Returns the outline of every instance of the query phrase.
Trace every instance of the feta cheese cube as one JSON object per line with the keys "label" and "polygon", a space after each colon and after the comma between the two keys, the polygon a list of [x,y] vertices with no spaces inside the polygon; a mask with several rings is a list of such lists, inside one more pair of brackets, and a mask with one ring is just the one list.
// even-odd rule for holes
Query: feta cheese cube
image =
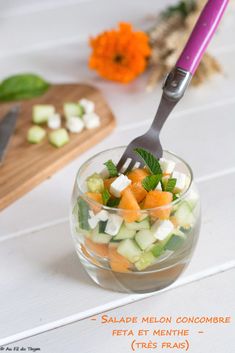
{"label": "feta cheese cube", "polygon": [[172,174],[172,178],[175,178],[176,180],[176,184],[174,190],[175,193],[178,193],[183,191],[185,187],[187,179],[186,174],[175,171]]}
{"label": "feta cheese cube", "polygon": [[106,233],[113,236],[116,235],[119,231],[123,221],[122,217],[119,216],[115,214],[109,214],[108,222],[107,223],[105,229],[105,233]]}
{"label": "feta cheese cube", "polygon": [[159,182],[156,187],[155,190],[163,191],[162,190],[161,182]]}
{"label": "feta cheese cube", "polygon": [[131,184],[131,180],[126,176],[122,174],[121,174],[111,183],[110,187],[110,191],[115,197],[119,197],[121,196],[121,192],[127,187]]}
{"label": "feta cheese cube", "polygon": [[66,126],[69,131],[73,133],[79,133],[83,130],[85,125],[82,119],[78,117],[68,117],[67,119]]}
{"label": "feta cheese cube", "polygon": [[173,161],[165,159],[166,158],[161,158],[159,161],[163,174],[171,174],[173,171],[175,167],[176,163]]}
{"label": "feta cheese cube", "polygon": [[96,128],[100,126],[100,117],[95,113],[88,113],[84,114],[83,118],[85,126],[87,129],[91,129]]}
{"label": "feta cheese cube", "polygon": [[99,219],[97,220],[104,221],[108,220],[109,216],[109,213],[107,211],[103,210],[102,210],[96,214],[96,217]]}
{"label": "feta cheese cube", "polygon": [[157,240],[161,241],[167,238],[173,230],[174,228],[174,226],[172,222],[168,220],[157,220],[159,221],[155,222],[151,228],[151,230],[154,236]]}
{"label": "feta cheese cube", "polygon": [[93,102],[90,100],[84,98],[80,100],[79,103],[82,107],[84,110],[84,112],[89,114],[94,112],[95,105],[94,102]]}
{"label": "feta cheese cube", "polygon": [[88,211],[90,217],[95,217],[95,213],[91,210]]}
{"label": "feta cheese cube", "polygon": [[99,221],[98,217],[95,215],[93,211],[89,211],[89,214],[90,218],[88,219],[88,223],[91,229],[94,229],[97,225]]}
{"label": "feta cheese cube", "polygon": [[61,118],[59,114],[54,114],[48,117],[48,119],[47,124],[50,129],[59,129],[61,126]]}

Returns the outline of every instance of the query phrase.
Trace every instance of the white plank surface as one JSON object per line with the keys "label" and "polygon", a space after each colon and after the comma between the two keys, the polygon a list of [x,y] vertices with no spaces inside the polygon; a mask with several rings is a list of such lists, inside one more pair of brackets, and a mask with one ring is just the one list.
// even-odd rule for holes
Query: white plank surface
{"label": "white plank surface", "polygon": [[38,12],[43,12],[48,10],[49,9],[54,9],[60,7],[68,6],[81,3],[86,1],[89,2],[92,0],[26,0],[22,3],[17,0],[9,0],[3,4],[1,8],[1,12],[0,17],[4,18],[15,17],[33,13]]}
{"label": "white plank surface", "polygon": [[[88,319],[21,341],[9,346],[10,347],[18,346],[40,348],[42,352],[47,353],[53,352],[62,353],[66,352],[71,353],[75,352],[90,353],[96,352],[99,353],[109,353],[111,349],[113,353],[125,352],[127,353],[132,352],[130,344],[134,338],[129,337],[112,337],[111,333],[113,329],[133,329],[135,333],[140,329],[189,329],[189,334],[188,339],[190,344],[189,353],[205,352],[222,353],[229,353],[234,352],[235,348],[234,333],[234,324],[183,324],[168,324],[101,324],[101,315],[99,315],[96,322]],[[205,316],[212,317],[219,316],[232,317],[235,313],[234,302],[235,280],[235,269],[212,276],[212,277],[163,293],[159,293],[153,297],[104,313],[110,317],[115,317],[119,318],[124,317],[136,316],[140,318],[146,316],[160,317],[164,316],[173,317],[173,322],[177,316]],[[165,337],[149,336],[153,342],[157,340],[160,343],[164,341],[182,342],[185,337]],[[150,340],[143,337],[139,337],[139,341],[147,342]],[[158,352],[165,352],[169,350],[157,349]],[[197,333],[202,330],[204,333]],[[219,306],[214,304],[219,302]],[[171,351],[179,351],[175,349]]]}
{"label": "white plank surface", "polygon": [[[114,26],[120,21],[128,21],[141,28],[147,28],[151,26],[154,18],[160,10],[168,4],[174,4],[178,0],[165,0],[164,2],[148,0],[148,7],[143,0],[119,0],[118,2],[114,0],[56,0],[42,1],[28,0],[23,3],[15,0],[11,0],[1,4],[0,21],[1,58],[14,53],[29,52],[34,49],[53,46],[68,42],[74,43],[87,41],[88,37],[106,29]],[[230,36],[224,35],[228,31],[234,31],[234,25],[235,0],[230,0],[229,9],[226,13],[218,33],[215,38],[211,48],[220,47],[225,48],[234,46]],[[224,32],[223,40],[219,34]]]}
{"label": "white plank surface", "polygon": [[[94,313],[130,302],[139,298],[139,295],[131,295],[119,294],[103,290],[92,283],[84,273],[80,264],[76,257],[70,237],[68,224],[64,223],[35,233],[6,240],[1,243],[0,254],[0,281],[1,285],[0,294],[1,311],[0,324],[0,342],[14,339],[14,335],[19,334],[19,337],[32,334],[35,330],[43,331],[50,327],[61,325],[64,321],[68,322],[88,316],[90,312]],[[198,245],[191,264],[181,278],[175,284],[179,285],[189,282],[218,271],[222,268],[229,268],[235,266],[234,245],[234,234],[230,230],[235,228],[234,209],[233,205],[235,196],[234,174],[225,177],[214,179],[212,184],[210,180],[201,184],[200,188],[203,206],[203,225]],[[220,190],[223,195],[218,208],[216,190]],[[14,314],[15,319],[11,320]]]}
{"label": "white plank surface", "polygon": [[[127,2],[124,0],[114,1],[116,0],[98,0],[94,1],[83,1],[76,3],[57,7],[50,7],[42,12],[33,12],[11,17],[4,21],[4,17],[0,27],[1,31],[0,41],[2,42],[1,57],[14,53],[28,51],[34,48],[41,48],[45,43],[49,46],[63,43],[69,41],[87,41],[88,37],[115,25],[121,21],[128,21],[140,26],[145,26],[146,18],[158,13],[159,9],[163,8],[164,4],[160,2],[152,0],[148,0],[148,8],[143,0],[130,0]],[[175,2],[174,0],[167,0],[167,4]],[[105,29],[104,26],[104,18],[105,20]],[[11,38],[10,43],[8,38]]]}
{"label": "white plank surface", "polygon": [[[234,118],[235,110],[235,103],[226,106],[180,116],[170,117],[162,133],[162,143],[165,148],[173,151],[185,159],[192,167],[195,173],[196,178],[213,177],[213,173],[227,172],[235,170],[235,160],[234,137],[235,122]],[[147,128],[149,124],[145,124],[135,127],[133,122],[129,127],[120,125],[115,133],[114,133],[103,142],[93,148],[48,180],[9,207],[0,214],[0,220],[1,228],[0,235],[5,236],[19,232],[28,231],[37,227],[43,227],[56,221],[64,220],[68,215],[68,207],[73,184],[77,169],[81,162],[86,160],[91,155],[111,146],[123,144],[128,144],[134,137],[143,133]],[[14,219],[14,222],[9,222],[9,219]]]}

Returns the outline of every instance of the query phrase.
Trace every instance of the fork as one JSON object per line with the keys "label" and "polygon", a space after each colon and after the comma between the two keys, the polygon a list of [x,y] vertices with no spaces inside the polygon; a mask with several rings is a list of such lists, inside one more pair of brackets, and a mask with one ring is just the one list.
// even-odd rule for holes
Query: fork
{"label": "fork", "polygon": [[162,157],[163,151],[160,141],[160,132],[166,120],[175,106],[183,96],[190,82],[215,31],[218,26],[229,0],[208,0],[189,38],[187,43],[180,56],[173,70],[168,74],[162,87],[163,91],[159,106],[157,112],[149,130],[144,134],[132,140],[124,152],[117,165],[118,171],[126,172],[133,169],[134,166],[138,164],[138,166],[143,167],[143,162],[139,156],[133,151],[137,148],[144,148],[150,152],[159,159]]}

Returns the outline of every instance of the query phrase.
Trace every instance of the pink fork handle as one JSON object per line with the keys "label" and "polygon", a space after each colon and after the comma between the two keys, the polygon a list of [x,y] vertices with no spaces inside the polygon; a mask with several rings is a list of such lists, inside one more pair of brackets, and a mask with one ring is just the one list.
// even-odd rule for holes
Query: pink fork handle
{"label": "pink fork handle", "polygon": [[197,22],[183,51],[175,66],[189,72],[193,75],[196,70],[205,51],[215,31],[218,26],[229,0],[208,0]]}

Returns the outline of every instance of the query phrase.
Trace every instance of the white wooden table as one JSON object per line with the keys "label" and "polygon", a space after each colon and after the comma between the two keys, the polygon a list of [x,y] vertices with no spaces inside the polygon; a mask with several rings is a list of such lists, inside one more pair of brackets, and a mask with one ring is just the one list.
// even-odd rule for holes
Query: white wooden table
{"label": "white wooden table", "polygon": [[[86,63],[89,50],[86,41],[88,36],[116,24],[120,20],[130,21],[136,25],[146,27],[152,14],[157,12],[165,3],[154,0],[120,0],[116,2],[112,0],[55,0],[45,1],[27,0],[23,2],[12,0],[1,4],[0,21],[0,78],[20,71],[37,72],[53,82],[72,82],[85,81],[96,85],[103,91],[117,118],[117,128],[110,136],[5,210],[0,215],[0,345],[13,349],[17,347],[39,347],[43,353],[77,352],[81,353],[96,352],[131,352],[130,337],[111,337],[111,330],[118,327],[100,324],[101,313],[107,311],[108,316],[164,316],[189,316],[235,316],[234,298],[235,290],[235,156],[235,67],[234,62],[235,2],[232,0],[223,22],[210,47],[224,67],[224,75],[215,78],[199,89],[190,89],[183,100],[177,107],[164,128],[162,141],[166,149],[172,150],[188,161],[193,168],[201,195],[203,208],[203,224],[199,241],[193,260],[185,273],[173,286],[161,293],[150,295],[127,295],[103,290],[92,283],[83,270],[76,256],[69,232],[68,219],[68,206],[75,174],[80,164],[93,154],[106,148],[129,142],[132,138],[146,130],[155,112],[161,93],[160,86],[153,93],[145,93],[146,75],[126,86],[103,81],[87,69]],[[191,331],[189,352],[231,353],[235,351],[234,323],[227,325],[188,325]],[[96,316],[96,321],[91,320],[90,316]],[[154,350],[164,352],[178,350]],[[197,330],[203,330],[205,334],[200,334]]]}

